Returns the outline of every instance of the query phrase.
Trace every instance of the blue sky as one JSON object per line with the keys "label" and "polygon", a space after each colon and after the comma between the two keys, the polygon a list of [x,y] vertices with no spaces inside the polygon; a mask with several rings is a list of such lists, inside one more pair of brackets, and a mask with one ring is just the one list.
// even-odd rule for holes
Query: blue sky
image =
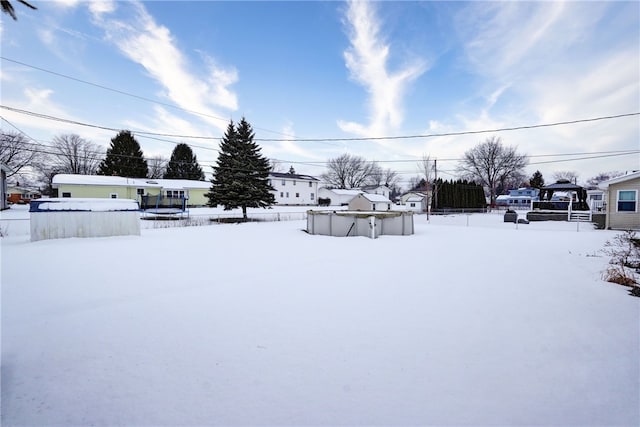
{"label": "blue sky", "polygon": [[[174,135],[150,138],[140,133],[138,139],[146,156],[168,156],[177,142],[191,144],[207,174],[215,161],[219,140],[230,119],[245,117],[255,128],[258,141],[265,156],[282,161],[282,169],[317,175],[323,172],[325,160],[348,152],[400,172],[405,182],[419,173],[417,164],[424,154],[437,159],[442,178],[454,178],[457,158],[492,135],[530,157],[527,176],[539,169],[550,183],[554,171],[575,171],[583,181],[601,172],[640,169],[640,117],[635,116],[546,128],[464,135],[377,140],[299,141],[303,139],[325,139],[425,135],[519,127],[640,112],[640,3],[636,2],[242,2],[195,1],[97,2],[67,0],[36,2],[37,12],[16,4],[18,21],[2,16],[1,102],[2,106],[109,128]],[[2,108],[2,130],[19,130],[46,146],[56,134],[75,133],[106,148],[116,132],[39,118]],[[619,154],[634,149],[636,154]]]}

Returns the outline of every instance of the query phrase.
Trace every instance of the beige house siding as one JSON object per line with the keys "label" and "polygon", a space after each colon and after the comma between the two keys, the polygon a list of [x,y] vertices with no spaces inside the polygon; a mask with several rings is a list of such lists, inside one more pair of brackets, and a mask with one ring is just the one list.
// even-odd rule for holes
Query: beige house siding
{"label": "beige house siding", "polygon": [[[109,186],[89,185],[60,184],[58,187],[58,197],[64,197],[65,193],[70,193],[70,197],[75,198],[112,198],[112,195],[117,195],[118,198],[138,200],[137,187]],[[152,187],[144,189],[144,194],[158,194],[160,189]]]}
{"label": "beige house siding", "polygon": [[189,189],[189,195],[188,206],[206,206],[208,202],[206,195],[209,191],[204,189]]}
{"label": "beige house siding", "polygon": [[[117,198],[132,199],[140,202],[137,190],[142,187],[145,195],[156,195],[160,193],[161,189],[156,186],[145,187],[131,186],[119,186],[97,185],[84,184],[80,185],[76,184],[58,184],[58,197],[63,197],[65,193],[70,193],[70,197],[75,198],[110,198],[115,194]],[[189,196],[187,205],[190,207],[197,206],[206,206],[208,201],[206,195],[209,189],[187,189]],[[166,187],[163,192],[170,189]]]}
{"label": "beige house siding", "polygon": [[385,201],[372,201],[368,199],[365,195],[360,194],[349,202],[349,210],[364,211],[386,211],[390,210],[391,206],[391,202],[389,200]]}
{"label": "beige house siding", "polygon": [[[640,199],[640,177],[626,181],[609,185],[607,193],[607,221],[606,228],[621,230],[640,230]],[[618,212],[618,192],[621,190],[636,190],[636,208],[635,212]]]}

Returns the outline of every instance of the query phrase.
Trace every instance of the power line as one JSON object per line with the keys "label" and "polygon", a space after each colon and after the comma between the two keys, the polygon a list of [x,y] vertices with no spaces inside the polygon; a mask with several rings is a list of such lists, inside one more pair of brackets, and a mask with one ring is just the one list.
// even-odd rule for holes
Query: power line
{"label": "power line", "polygon": [[[640,112],[622,114],[550,123],[491,129],[478,130],[474,131],[465,131],[416,135],[373,137],[333,138],[292,138],[282,139],[260,138],[254,138],[254,141],[271,142],[325,142],[383,140],[392,140],[407,139],[428,138],[477,134],[502,132],[569,125],[622,118],[636,116],[640,115]],[[82,126],[118,132],[122,129],[76,121],[34,112],[4,105],[0,105],[0,107],[16,113],[44,119]],[[203,139],[207,140],[220,139],[220,137],[203,136],[195,135],[183,135],[130,130],[133,134],[161,137],[166,137],[188,139]]]}
{"label": "power line", "polygon": [[[109,91],[133,98],[182,111],[193,114],[218,120],[228,122],[230,119],[220,117],[210,114],[184,108],[174,104],[167,103],[113,88],[74,77],[47,69],[28,64],[23,62],[12,59],[6,57],[0,56],[0,59],[43,72],[63,78]],[[288,134],[263,128],[256,127],[256,129],[275,134],[290,136]]]}

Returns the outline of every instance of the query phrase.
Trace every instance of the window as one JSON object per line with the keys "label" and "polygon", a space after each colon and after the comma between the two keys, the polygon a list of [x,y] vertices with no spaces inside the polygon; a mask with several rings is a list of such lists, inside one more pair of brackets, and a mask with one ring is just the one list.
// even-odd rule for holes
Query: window
{"label": "window", "polygon": [[312,185],[312,182],[309,182],[309,186],[311,189]]}
{"label": "window", "polygon": [[297,194],[296,192],[296,198],[299,198],[300,197],[298,192]]}
{"label": "window", "polygon": [[289,192],[286,192],[286,198],[289,198]]}
{"label": "window", "polygon": [[71,193],[69,192],[63,192],[62,195],[63,198],[71,198]]}
{"label": "window", "polygon": [[280,198],[283,198],[284,197],[284,193],[282,192],[280,192]]}
{"label": "window", "polygon": [[185,195],[184,190],[167,190],[166,193],[166,197],[169,198],[184,198]]}
{"label": "window", "polygon": [[310,199],[313,200],[314,200],[314,193],[310,193]]}
{"label": "window", "polygon": [[284,178],[282,181],[282,185],[285,186],[286,182]]}
{"label": "window", "polygon": [[617,212],[637,212],[637,190],[619,190],[618,193]]}
{"label": "window", "polygon": [[109,197],[112,199],[117,199],[118,197],[118,193],[110,193]]}
{"label": "window", "polygon": [[138,188],[137,191],[137,195],[144,195],[144,188]]}
{"label": "window", "polygon": [[293,181],[293,185],[295,186],[296,185],[296,181],[294,179]]}
{"label": "window", "polygon": [[411,204],[410,202],[410,207],[415,207],[415,203],[413,201]]}

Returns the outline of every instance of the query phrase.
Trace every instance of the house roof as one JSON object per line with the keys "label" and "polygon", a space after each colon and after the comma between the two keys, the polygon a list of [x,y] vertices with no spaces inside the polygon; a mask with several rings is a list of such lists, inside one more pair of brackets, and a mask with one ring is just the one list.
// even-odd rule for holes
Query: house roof
{"label": "house roof", "polygon": [[423,201],[425,197],[423,196],[414,195],[407,198],[406,202],[419,202]]}
{"label": "house roof", "polygon": [[385,188],[390,190],[386,185],[380,184],[382,185],[372,185],[362,186],[361,189],[365,191],[368,190],[372,190],[380,188]]}
{"label": "house roof", "polygon": [[351,195],[352,196],[356,196],[363,193],[361,190],[353,189],[330,189],[328,190],[338,195],[343,195],[347,196]]}
{"label": "house roof", "polygon": [[269,174],[271,177],[278,178],[282,178],[295,179],[311,181],[319,181],[318,179],[312,176],[308,175],[293,174],[287,173],[270,172]]}
{"label": "house roof", "polygon": [[560,183],[556,183],[552,184],[542,187],[543,190],[552,190],[571,191],[575,191],[583,189],[583,187],[569,182],[565,183],[561,182]]}
{"label": "house roof", "polygon": [[60,185],[85,185],[108,186],[117,186],[153,188],[184,189],[208,189],[212,185],[207,181],[164,179],[130,178],[115,176],[89,175],[61,174],[57,174],[52,178],[52,183],[55,189]]}
{"label": "house roof", "polygon": [[597,187],[605,191],[611,184],[615,184],[638,178],[640,177],[640,171],[633,171],[633,172],[602,182]]}
{"label": "house roof", "polygon": [[365,198],[371,202],[378,202],[391,203],[391,201],[386,197],[382,195],[367,193],[361,193],[361,196]]}

